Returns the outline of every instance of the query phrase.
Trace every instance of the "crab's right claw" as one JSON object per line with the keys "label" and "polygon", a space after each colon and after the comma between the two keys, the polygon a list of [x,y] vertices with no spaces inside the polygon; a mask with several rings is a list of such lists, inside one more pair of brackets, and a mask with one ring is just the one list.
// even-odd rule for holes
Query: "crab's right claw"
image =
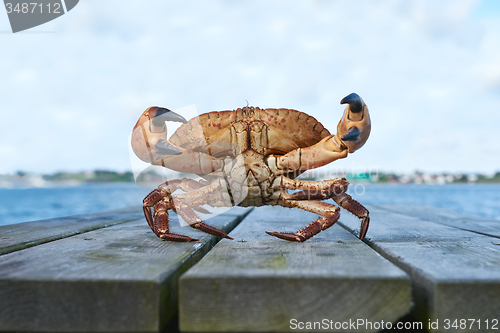
{"label": "crab's right claw", "polygon": [[134,153],[145,162],[151,163],[157,159],[159,155],[176,155],[181,153],[179,149],[167,141],[167,129],[165,123],[167,121],[171,121],[184,123],[188,122],[180,115],[163,107],[149,107],[141,116],[133,129],[131,142]]}
{"label": "crab's right claw", "polygon": [[167,141],[166,141],[162,139],[155,144],[155,148],[157,149],[157,153],[160,155],[179,155],[183,152],[181,150]]}
{"label": "crab's right claw", "polygon": [[162,127],[165,123],[167,121],[179,122],[183,123],[187,123],[186,119],[180,115],[168,109],[160,107],[156,107],[153,114],[153,112],[151,109],[155,108],[155,107],[151,107],[149,114],[153,115],[152,122],[154,126]]}
{"label": "crab's right claw", "polygon": [[349,153],[352,153],[362,147],[368,139],[371,129],[371,123],[368,108],[360,96],[355,93],[351,93],[351,94],[343,98],[340,103],[343,104],[348,104],[340,121],[337,128],[337,136],[348,149]]}

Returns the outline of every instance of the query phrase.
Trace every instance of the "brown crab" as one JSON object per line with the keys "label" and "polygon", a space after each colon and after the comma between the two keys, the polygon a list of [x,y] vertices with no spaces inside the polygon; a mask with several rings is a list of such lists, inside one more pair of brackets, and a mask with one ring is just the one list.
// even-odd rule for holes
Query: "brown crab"
{"label": "brown crab", "polygon": [[[206,204],[215,207],[239,205],[246,206],[278,205],[289,208],[297,207],[322,216],[298,232],[266,232],[284,240],[302,242],[333,225],[340,218],[340,210],[337,206],[320,200],[332,199],[340,206],[361,219],[359,238],[363,240],[368,229],[370,219],[368,210],[346,193],[348,183],[345,178],[319,181],[293,180],[306,170],[320,167],[348,155],[363,146],[370,134],[371,124],[367,106],[355,92],[341,99],[341,104],[348,104],[337,127],[337,133],[332,135],[314,118],[302,112],[289,109],[261,109],[257,107],[244,107],[236,110],[205,113],[187,122],[183,117],[165,108],[151,107],[144,112],[133,129],[132,146],[135,153],[140,159],[153,165],[160,165],[176,171],[197,174],[203,178],[198,181],[186,178],[167,181],[147,195],[142,204],[147,222],[156,235],[165,240],[184,242],[197,240],[187,236],[171,233],[169,227],[168,210],[172,210],[182,217],[191,227],[219,237],[231,239],[226,233],[206,224],[194,212],[207,212],[202,206]],[[168,141],[165,121],[184,122]],[[179,188],[186,193],[171,194]],[[287,190],[301,190],[291,194]]]}

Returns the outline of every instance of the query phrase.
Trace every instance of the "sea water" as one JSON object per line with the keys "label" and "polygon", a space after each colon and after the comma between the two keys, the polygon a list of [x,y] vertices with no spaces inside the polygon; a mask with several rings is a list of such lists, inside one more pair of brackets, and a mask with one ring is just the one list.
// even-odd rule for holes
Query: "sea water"
{"label": "sea water", "polygon": [[[10,224],[86,213],[142,205],[142,200],[152,189],[141,188],[134,183],[98,183],[73,186],[42,188],[18,189],[0,189],[0,225]],[[366,205],[380,205],[405,204],[436,207],[458,212],[472,214],[500,220],[500,184],[451,184],[443,185],[361,184],[351,184],[349,192],[354,198]]]}

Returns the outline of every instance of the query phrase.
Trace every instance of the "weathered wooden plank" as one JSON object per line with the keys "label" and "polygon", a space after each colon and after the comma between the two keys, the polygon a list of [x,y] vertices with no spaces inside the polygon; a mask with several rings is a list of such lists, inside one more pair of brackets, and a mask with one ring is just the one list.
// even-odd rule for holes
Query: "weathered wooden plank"
{"label": "weathered wooden plank", "polygon": [[[143,217],[137,220],[91,231],[0,256],[0,331],[85,332],[159,332],[177,310],[177,282],[179,275],[199,260],[216,243],[216,238],[188,227],[180,228],[176,215],[172,214],[172,231],[200,238],[199,242],[182,243],[164,242],[153,234]],[[238,217],[234,212],[212,218],[207,223],[227,231],[231,230],[248,210],[240,208]]]}
{"label": "weathered wooden plank", "polygon": [[126,222],[141,218],[143,214],[141,207],[132,207],[127,208],[65,217],[0,226],[0,255],[8,253],[44,243],[109,226]]}
{"label": "weathered wooden plank", "polygon": [[425,207],[409,205],[382,205],[375,207],[392,211],[430,221],[446,225],[457,228],[495,237],[500,238],[500,220],[490,219],[484,217],[454,212],[432,207]]}
{"label": "weathered wooden plank", "polygon": [[[491,320],[500,320],[500,241],[496,238],[405,215],[370,206],[371,218],[370,228],[367,234],[366,243],[408,273],[412,279],[413,299],[415,303],[413,314],[423,322],[427,329],[438,332],[471,331],[469,320],[465,330],[446,329],[446,319],[451,322],[472,319],[481,321],[481,330],[485,329],[485,320],[489,320],[491,330]],[[345,213],[338,222],[356,233],[359,228],[359,221]],[[429,322],[438,322],[439,326],[429,327]],[[479,331],[479,327],[476,323],[472,331]]]}
{"label": "weathered wooden plank", "polygon": [[[184,331],[294,331],[294,319],[297,323],[332,321],[333,331],[340,331],[334,324],[364,319],[372,322],[395,321],[409,311],[410,301],[410,282],[406,274],[339,226],[334,226],[304,243],[287,242],[267,235],[264,231],[296,230],[305,226],[318,216],[296,209],[291,210],[278,207],[261,207],[252,211],[240,225],[230,234],[234,241],[222,240],[194,267],[180,278],[179,314],[180,328]],[[364,325],[358,331],[365,331]]]}

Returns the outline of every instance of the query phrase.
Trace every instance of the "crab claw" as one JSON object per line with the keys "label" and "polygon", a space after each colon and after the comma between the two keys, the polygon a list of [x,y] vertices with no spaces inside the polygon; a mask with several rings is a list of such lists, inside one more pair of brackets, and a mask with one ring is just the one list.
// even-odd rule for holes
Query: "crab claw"
{"label": "crab claw", "polygon": [[337,127],[337,135],[348,149],[349,153],[352,153],[362,147],[368,139],[371,129],[371,123],[368,108],[360,96],[355,93],[351,93],[351,94],[343,98],[340,103],[343,104],[348,104],[340,121]]}
{"label": "crab claw", "polygon": [[358,128],[354,126],[350,128],[349,129],[346,134],[343,135],[341,139],[343,140],[341,141],[349,141],[354,142],[358,140],[359,138],[360,132]]}
{"label": "crab claw", "polygon": [[[186,119],[180,115],[168,109],[160,107],[157,107],[157,111],[156,109],[154,116],[153,114],[152,124],[153,124],[160,127],[164,125],[165,121],[171,121],[176,122],[187,123]],[[151,116],[152,112],[150,112]],[[154,108],[149,108],[152,109]]]}
{"label": "crab claw", "polygon": [[340,103],[341,104],[349,104],[350,108],[351,111],[355,113],[362,111],[364,103],[359,95],[355,93],[352,93],[342,99]]}
{"label": "crab claw", "polygon": [[182,116],[165,108],[155,106],[146,109],[137,122],[133,130],[131,143],[134,152],[139,158],[145,162],[151,163],[157,159],[158,155],[175,155],[180,154],[180,150],[179,150],[167,141],[167,129],[165,125],[165,121],[171,121],[184,123],[188,122]]}
{"label": "crab claw", "polygon": [[155,148],[157,149],[158,154],[163,155],[178,155],[182,153],[183,152],[167,141],[166,141],[162,139],[155,144]]}

